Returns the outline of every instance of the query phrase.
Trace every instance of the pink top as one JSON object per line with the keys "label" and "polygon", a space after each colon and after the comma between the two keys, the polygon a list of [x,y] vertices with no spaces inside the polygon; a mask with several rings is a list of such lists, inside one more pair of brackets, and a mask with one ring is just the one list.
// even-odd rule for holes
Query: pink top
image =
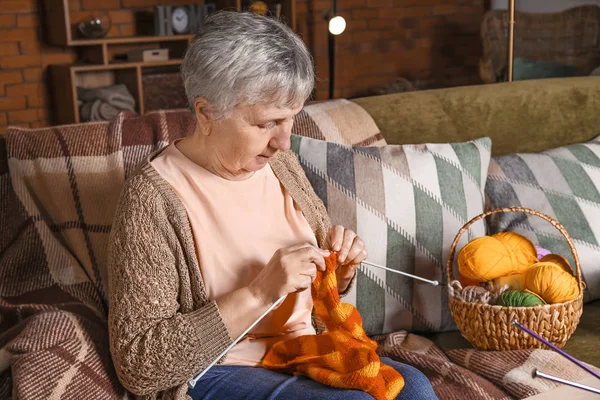
{"label": "pink top", "polygon": [[[226,180],[197,165],[180,152],[173,142],[150,163],[176,192],[186,208],[195,242],[197,256],[208,297],[213,299],[249,284],[267,264],[277,249],[306,242],[316,245],[316,239],[306,219],[287,191],[280,183],[269,165],[256,172],[248,179],[241,181]],[[280,306],[268,315],[243,339],[229,352],[223,364],[258,366],[268,350],[275,342],[307,334],[316,334],[311,322],[312,299],[310,289],[297,294],[290,294]]]}

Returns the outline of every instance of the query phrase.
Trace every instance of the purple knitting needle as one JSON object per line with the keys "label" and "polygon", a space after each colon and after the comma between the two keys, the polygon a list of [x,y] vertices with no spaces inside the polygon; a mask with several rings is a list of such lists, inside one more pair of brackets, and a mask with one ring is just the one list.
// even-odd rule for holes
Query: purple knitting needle
{"label": "purple knitting needle", "polygon": [[522,330],[535,338],[558,353],[577,365],[585,370],[600,380],[600,374],[599,374],[584,364],[561,349],[557,347],[526,327],[521,324],[516,320],[514,320],[513,325],[516,326]]}

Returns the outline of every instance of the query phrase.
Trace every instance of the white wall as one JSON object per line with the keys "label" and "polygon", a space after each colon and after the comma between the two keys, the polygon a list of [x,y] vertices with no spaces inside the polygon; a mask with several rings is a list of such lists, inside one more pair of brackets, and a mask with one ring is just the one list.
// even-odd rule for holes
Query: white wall
{"label": "white wall", "polygon": [[[574,7],[584,5],[595,5],[600,6],[600,0],[515,0],[516,8],[517,11],[536,13],[542,13],[559,12]],[[492,9],[508,9],[508,0],[492,0]]]}

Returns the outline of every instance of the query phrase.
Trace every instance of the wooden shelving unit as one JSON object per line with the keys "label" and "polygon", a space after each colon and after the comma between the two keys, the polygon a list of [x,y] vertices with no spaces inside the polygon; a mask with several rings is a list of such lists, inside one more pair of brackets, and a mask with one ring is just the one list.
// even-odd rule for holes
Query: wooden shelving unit
{"label": "wooden shelving unit", "polygon": [[111,85],[117,83],[124,83],[136,100],[136,113],[145,114],[142,78],[145,69],[160,67],[181,66],[181,58],[162,62],[133,62],[115,63],[107,65],[55,65],[51,66],[50,76],[52,81],[54,99],[57,103],[55,119],[58,124],[81,123],[77,96],[77,87],[91,88]]}
{"label": "wooden shelving unit", "polygon": [[[133,38],[124,38],[123,40],[109,39],[105,41],[96,41],[82,52],[84,58],[95,62],[83,62],[72,64],[53,65],[49,67],[51,83],[55,104],[55,118],[57,123],[62,124],[77,123],[81,122],[77,94],[77,87],[90,88],[113,85],[119,83],[125,84],[127,88],[136,100],[136,112],[140,114],[145,113],[142,77],[146,71],[159,68],[177,67],[181,65],[183,52],[191,39],[191,36],[183,35],[163,42],[162,37],[160,41],[143,38],[141,42]],[[125,50],[123,45],[134,46],[140,43],[155,44],[169,48],[171,59],[165,61],[149,62],[139,62],[113,61],[110,56],[114,53],[111,45]],[[174,44],[174,46],[166,46],[162,43]]]}
{"label": "wooden shelving unit", "polygon": [[[74,64],[50,65],[49,70],[50,81],[55,109],[55,122],[59,124],[81,123],[76,87],[93,88],[124,83],[136,101],[136,113],[145,114],[143,78],[144,74],[159,71],[177,70],[181,64],[184,52],[194,35],[156,36],[116,37],[97,39],[81,39],[73,37],[74,27],[71,21],[69,9],[69,0],[44,0],[45,18],[52,23],[46,23],[46,39],[50,44],[73,47],[80,56],[80,61]],[[131,62],[118,60],[115,56],[126,54],[129,51],[140,47],[141,44],[146,49],[169,48],[169,60],[158,62]],[[282,13],[290,27],[295,30],[295,0],[281,0]],[[242,0],[206,0],[217,4],[217,9],[242,9]],[[191,4],[199,1],[190,0]]]}

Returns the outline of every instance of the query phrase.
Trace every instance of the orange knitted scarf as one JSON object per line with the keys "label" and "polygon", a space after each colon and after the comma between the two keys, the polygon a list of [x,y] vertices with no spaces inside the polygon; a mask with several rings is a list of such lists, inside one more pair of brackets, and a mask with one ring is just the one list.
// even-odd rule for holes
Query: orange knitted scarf
{"label": "orange knitted scarf", "polygon": [[333,253],[326,260],[326,272],[317,271],[317,276],[311,287],[315,312],[327,327],[328,331],[317,335],[307,335],[276,343],[262,360],[262,366],[269,369],[296,375],[305,375],[320,383],[338,388],[357,389],[367,392],[378,400],[394,400],[404,386],[404,379],[395,369],[381,362],[376,352],[377,344],[368,338],[362,327],[362,319],[357,309],[349,304],[341,303],[338,292],[335,270],[337,262],[337,255]]}

